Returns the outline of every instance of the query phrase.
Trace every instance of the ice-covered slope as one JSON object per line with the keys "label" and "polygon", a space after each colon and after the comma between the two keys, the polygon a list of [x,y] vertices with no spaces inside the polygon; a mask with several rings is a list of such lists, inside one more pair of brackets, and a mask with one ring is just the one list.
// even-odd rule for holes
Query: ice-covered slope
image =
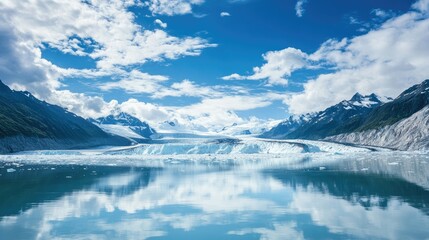
{"label": "ice-covered slope", "polygon": [[355,132],[346,134],[342,134],[326,138],[329,140],[340,142],[354,143],[367,145],[388,147],[403,150],[429,150],[429,106],[426,107],[407,118],[400,121],[392,125],[376,129],[359,132]]}

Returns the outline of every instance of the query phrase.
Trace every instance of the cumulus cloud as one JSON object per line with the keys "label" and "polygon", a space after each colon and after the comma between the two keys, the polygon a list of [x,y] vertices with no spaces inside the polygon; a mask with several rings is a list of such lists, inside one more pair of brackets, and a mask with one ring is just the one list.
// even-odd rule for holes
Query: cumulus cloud
{"label": "cumulus cloud", "polygon": [[[18,37],[14,33],[10,26],[0,24],[0,77],[2,81],[17,90],[31,90],[41,96],[48,96],[52,88],[53,89],[58,88],[61,84],[57,79],[61,76],[52,63],[41,58],[41,50],[26,43],[20,42]],[[0,15],[0,23],[2,18]]]}
{"label": "cumulus cloud", "polygon": [[288,48],[278,51],[270,51],[264,54],[263,58],[266,63],[259,67],[253,67],[253,74],[248,76],[243,76],[236,73],[226,76],[222,77],[223,80],[266,80],[268,85],[287,85],[288,82],[287,77],[291,76],[292,72],[297,69],[303,68],[307,65],[307,61],[308,55],[300,50],[293,48]]}
{"label": "cumulus cloud", "polygon": [[45,44],[68,54],[87,56],[97,61],[98,68],[111,68],[115,66],[124,66],[134,64],[141,64],[149,60],[154,61],[160,61],[164,59],[175,59],[181,56],[198,56],[203,48],[215,46],[203,39],[190,37],[180,38],[169,35],[162,30],[143,30],[134,20],[134,14],[126,9],[131,5],[130,1],[70,1],[66,2],[54,0],[43,1],[38,0],[31,4],[24,1],[2,1],[0,8],[5,22],[13,26],[21,41],[31,41],[35,47],[41,47]]}
{"label": "cumulus cloud", "polygon": [[429,77],[429,63],[427,59],[429,52],[429,20],[427,14],[429,0],[422,0],[417,2],[412,6],[413,10],[401,15],[393,17],[376,26],[370,31],[365,34],[351,38],[335,39],[330,39],[323,43],[318,50],[312,53],[306,53],[294,48],[288,48],[278,51],[272,51],[263,55],[265,62],[261,67],[254,67],[254,75],[246,76],[235,74],[223,77],[224,80],[267,80],[267,84],[287,84],[287,78],[300,69],[323,69],[329,73],[317,74],[311,79],[303,84],[303,91],[287,95],[282,101],[289,106],[289,112],[296,114],[318,111],[348,98],[357,92],[364,94],[375,93],[384,96],[395,96],[413,84],[419,83]]}
{"label": "cumulus cloud", "polygon": [[412,11],[389,20],[384,23],[378,28],[371,31],[366,34],[349,39],[336,40],[332,39],[326,42],[314,53],[308,56],[310,60],[319,62],[334,69],[331,73],[319,75],[305,84],[303,92],[293,95],[285,102],[293,113],[301,113],[321,110],[333,104],[349,97],[356,92],[367,94],[374,92],[380,95],[395,96],[413,84],[418,83],[429,77],[429,62],[425,59],[429,52],[429,19],[423,17],[422,12],[416,12]]}
{"label": "cumulus cloud", "polygon": [[238,96],[226,96],[215,98],[205,98],[199,103],[175,109],[176,112],[185,116],[190,116],[192,119],[192,123],[196,125],[204,126],[209,129],[219,129],[225,126],[230,125],[233,123],[243,123],[245,120],[237,115],[235,111],[242,111],[269,106],[273,101],[265,96],[236,95]]}
{"label": "cumulus cloud", "polygon": [[[131,70],[133,65],[142,64],[148,61],[162,61],[166,59],[176,59],[183,56],[198,56],[204,48],[217,46],[199,37],[175,37],[162,30],[147,30],[135,22],[135,15],[128,8],[132,6],[139,7],[139,1],[130,0],[126,1],[119,0],[101,1],[92,0],[86,1],[75,0],[69,1],[49,0],[19,1],[6,0],[0,2],[0,56],[0,77],[5,83],[18,90],[28,90],[38,97],[51,103],[60,105],[75,113],[85,117],[97,117],[104,116],[116,109],[130,104],[121,105],[116,101],[107,102],[100,96],[90,96],[80,93],[74,93],[67,90],[59,90],[63,85],[61,81],[65,78],[89,78],[108,77],[119,81],[100,84],[99,88],[107,90],[116,89],[122,89],[129,92],[153,92],[159,89],[162,83],[168,80],[167,76],[154,75],[136,70]],[[65,54],[93,59],[96,64],[95,68],[84,69],[62,68],[43,58],[42,53],[43,48],[54,48]],[[203,1],[175,1],[191,4],[199,4]],[[159,5],[166,4],[173,3],[173,1],[158,1]],[[161,27],[166,25],[162,22],[156,21]]]}
{"label": "cumulus cloud", "polygon": [[88,96],[82,93],[74,93],[68,90],[59,90],[57,91],[53,91],[46,100],[49,102],[57,104],[63,107],[69,111],[81,116],[88,118],[96,118],[104,116],[111,114],[113,109],[117,109],[118,105],[118,101],[114,100],[107,102],[100,96]]}
{"label": "cumulus cloud", "polygon": [[142,102],[135,99],[130,99],[117,106],[117,110],[120,111],[126,112],[135,116],[140,119],[145,121],[149,123],[155,127],[161,122],[170,120],[175,118],[172,112],[166,108],[155,104]]}
{"label": "cumulus cloud", "polygon": [[152,14],[157,15],[166,15],[170,16],[177,15],[181,15],[188,14],[192,13],[192,6],[195,5],[201,5],[206,0],[151,0],[144,2],[144,5],[148,7]]}
{"label": "cumulus cloud", "polygon": [[304,6],[305,3],[307,3],[307,0],[298,0],[295,6],[296,15],[299,17],[302,17],[305,11]]}

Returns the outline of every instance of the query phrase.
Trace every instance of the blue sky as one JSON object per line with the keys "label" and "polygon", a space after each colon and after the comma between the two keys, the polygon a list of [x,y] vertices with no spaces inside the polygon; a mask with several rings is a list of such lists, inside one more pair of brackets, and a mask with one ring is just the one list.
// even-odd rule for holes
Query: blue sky
{"label": "blue sky", "polygon": [[425,43],[429,41],[428,15],[429,1],[387,0],[372,1],[312,0],[140,0],[83,1],[37,0],[30,3],[5,0],[0,3],[0,42],[7,47],[0,52],[5,58],[0,73],[0,79],[14,88],[29,90],[37,96],[64,107],[85,117],[98,117],[117,111],[126,111],[154,125],[173,119],[189,128],[210,129],[238,122],[257,121],[285,118],[289,115],[317,111],[352,96],[355,91],[367,94],[374,92],[380,95],[394,96],[407,87],[429,77],[428,61],[422,61],[429,51]]}

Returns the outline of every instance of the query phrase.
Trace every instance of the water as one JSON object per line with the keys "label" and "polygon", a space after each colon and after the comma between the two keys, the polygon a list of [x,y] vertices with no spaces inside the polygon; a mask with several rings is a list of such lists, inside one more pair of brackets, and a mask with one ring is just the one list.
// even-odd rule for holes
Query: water
{"label": "water", "polygon": [[[429,164],[426,156],[410,156],[404,155],[371,157],[364,157],[338,158],[334,160],[317,161],[311,156],[304,157],[291,164],[260,164],[261,161],[251,161],[246,164],[232,164],[228,162],[213,164],[161,164],[155,165],[135,164],[136,159],[120,166],[101,166],[76,160],[70,164],[48,164],[41,162],[7,160],[0,163],[0,239],[306,239],[429,239]],[[59,162],[62,156],[57,156]]]}

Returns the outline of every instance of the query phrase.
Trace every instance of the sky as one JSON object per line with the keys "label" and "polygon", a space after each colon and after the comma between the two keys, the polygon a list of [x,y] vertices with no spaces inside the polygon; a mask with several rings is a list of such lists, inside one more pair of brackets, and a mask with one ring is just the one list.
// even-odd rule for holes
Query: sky
{"label": "sky", "polygon": [[38,98],[61,106],[85,118],[95,118],[123,111],[135,116],[157,128],[167,121],[173,121],[183,128],[206,131],[216,130],[234,123],[242,124],[252,122],[256,124],[286,118],[291,115],[319,111],[350,97],[356,92],[393,97],[412,85],[429,78],[429,0],[366,0],[354,1],[332,0],[86,0],[0,0],[0,79],[14,89],[31,91]]}

